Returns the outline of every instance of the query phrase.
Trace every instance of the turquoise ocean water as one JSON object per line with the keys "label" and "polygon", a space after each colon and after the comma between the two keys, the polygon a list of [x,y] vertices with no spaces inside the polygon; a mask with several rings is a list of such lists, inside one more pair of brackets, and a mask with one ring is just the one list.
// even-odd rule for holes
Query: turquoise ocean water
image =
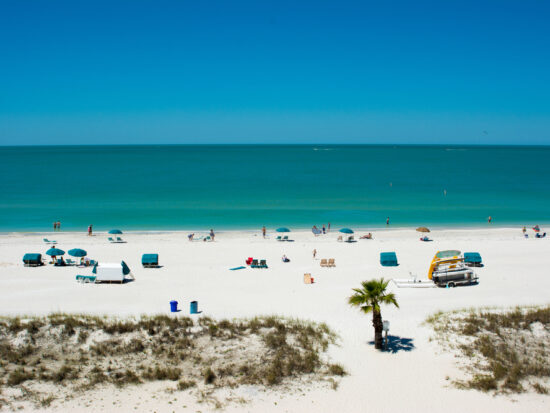
{"label": "turquoise ocean water", "polygon": [[330,222],[335,229],[343,226],[369,228],[383,227],[389,215],[392,226],[485,226],[489,215],[493,216],[493,225],[530,225],[550,222],[550,147],[408,146],[334,145],[238,145],[182,146],[98,146],[0,147],[0,231],[36,231],[51,230],[54,219],[62,221],[62,229],[85,231],[90,223],[96,231],[117,228],[125,230],[208,229],[257,229],[262,226],[305,228]]}

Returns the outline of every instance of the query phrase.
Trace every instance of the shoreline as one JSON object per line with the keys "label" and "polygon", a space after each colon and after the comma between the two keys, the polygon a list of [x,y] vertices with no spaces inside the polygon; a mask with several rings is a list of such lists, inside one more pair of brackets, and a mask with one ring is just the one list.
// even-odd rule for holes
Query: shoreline
{"label": "shoreline", "polygon": [[[473,224],[439,225],[431,225],[420,224],[412,226],[369,226],[365,227],[351,226],[354,232],[365,232],[382,231],[386,232],[395,231],[407,231],[414,230],[421,226],[426,226],[432,231],[450,231],[471,230],[475,231],[484,230],[521,230],[525,225],[527,230],[532,230],[531,224],[488,224],[483,225]],[[124,229],[122,234],[177,234],[200,233],[209,232],[210,228],[195,229],[186,228],[182,229]],[[86,229],[82,230],[63,229],[59,231],[21,230],[8,230],[4,231],[0,230],[0,236],[14,236],[19,235],[24,236],[41,235],[64,234],[83,234],[88,235]],[[255,228],[223,228],[219,229],[213,228],[216,234],[261,233],[262,226]],[[298,233],[311,232],[311,227],[292,227],[290,233]],[[93,235],[108,235],[108,230],[94,230]],[[275,233],[276,228],[265,227],[268,233]],[[546,223],[542,222],[537,224],[542,228],[550,225],[550,223]],[[340,228],[332,230],[326,234],[333,233],[338,233]]]}

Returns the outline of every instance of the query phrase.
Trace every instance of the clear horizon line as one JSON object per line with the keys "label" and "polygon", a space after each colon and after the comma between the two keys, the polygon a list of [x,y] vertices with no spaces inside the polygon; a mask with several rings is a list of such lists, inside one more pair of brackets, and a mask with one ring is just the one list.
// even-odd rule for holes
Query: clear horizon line
{"label": "clear horizon line", "polygon": [[114,147],[121,146],[378,146],[382,147],[401,146],[414,146],[418,147],[427,146],[435,146],[446,147],[450,146],[463,147],[550,147],[550,144],[509,143],[505,144],[491,143],[469,143],[465,144],[461,143],[134,143],[104,143],[96,144],[90,143],[88,144],[0,144],[0,148],[29,147],[89,147],[110,146]]}

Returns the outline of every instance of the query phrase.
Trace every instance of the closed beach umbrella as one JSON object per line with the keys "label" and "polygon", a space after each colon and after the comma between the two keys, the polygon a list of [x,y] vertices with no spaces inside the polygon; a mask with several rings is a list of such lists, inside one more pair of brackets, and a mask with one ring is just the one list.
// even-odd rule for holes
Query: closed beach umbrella
{"label": "closed beach umbrella", "polygon": [[121,230],[117,229],[113,229],[109,231],[109,234],[115,234],[119,235],[124,233]]}
{"label": "closed beach umbrella", "polygon": [[289,229],[285,227],[281,227],[276,229],[276,232],[283,233],[291,232],[290,229]]}
{"label": "closed beach umbrella", "polygon": [[345,234],[352,234],[355,232],[352,229],[348,228],[343,228],[338,231]]}
{"label": "closed beach umbrella", "polygon": [[416,229],[416,231],[425,233],[429,233],[431,231],[426,227],[420,227]]}
{"label": "closed beach umbrella", "polygon": [[65,254],[65,251],[62,250],[57,248],[50,248],[46,253],[47,255],[52,256],[61,256]]}
{"label": "closed beach umbrella", "polygon": [[87,253],[85,250],[76,248],[77,249],[72,249],[68,251],[68,254],[74,257],[84,257],[88,254]]}

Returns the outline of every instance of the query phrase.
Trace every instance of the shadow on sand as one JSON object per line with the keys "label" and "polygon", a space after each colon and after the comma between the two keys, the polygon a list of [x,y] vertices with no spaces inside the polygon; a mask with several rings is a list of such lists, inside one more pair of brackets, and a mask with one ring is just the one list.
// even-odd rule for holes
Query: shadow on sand
{"label": "shadow on sand", "polygon": [[[396,336],[388,335],[388,346],[386,351],[393,353],[397,353],[400,351],[406,351],[408,352],[413,350],[416,348],[413,342],[415,340],[411,338],[407,338]],[[370,341],[368,344],[374,346],[374,341]],[[384,339],[384,345],[385,343],[385,337]]]}

